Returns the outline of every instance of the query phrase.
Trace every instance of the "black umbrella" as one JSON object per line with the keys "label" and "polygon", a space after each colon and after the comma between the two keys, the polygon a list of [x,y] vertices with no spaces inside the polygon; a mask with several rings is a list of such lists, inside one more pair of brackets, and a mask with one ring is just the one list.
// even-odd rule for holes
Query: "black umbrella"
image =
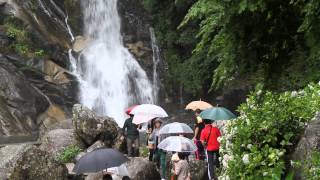
{"label": "black umbrella", "polygon": [[118,151],[114,149],[110,149],[106,148],[107,149],[98,149],[93,151],[86,154],[82,157],[79,160],[76,164],[73,170],[76,174],[86,173],[102,171],[102,170],[113,167],[117,167],[129,160],[123,154]]}

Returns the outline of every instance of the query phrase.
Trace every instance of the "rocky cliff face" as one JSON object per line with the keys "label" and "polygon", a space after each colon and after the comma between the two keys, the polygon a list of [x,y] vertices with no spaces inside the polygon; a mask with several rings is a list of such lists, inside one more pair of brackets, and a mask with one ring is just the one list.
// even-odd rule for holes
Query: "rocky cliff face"
{"label": "rocky cliff face", "polygon": [[[0,91],[0,135],[10,136],[15,135],[29,135],[38,130],[45,131],[58,128],[71,128],[72,107],[77,101],[77,82],[75,77],[69,71],[68,49],[73,48],[74,52],[79,52],[90,41],[83,36],[83,25],[81,5],[80,0],[0,0],[0,52],[1,56],[0,69],[1,77],[0,82],[1,86]],[[124,43],[136,58],[145,70],[150,78],[152,77],[152,70],[153,66],[149,16],[138,1],[126,0],[118,0],[118,6],[122,21],[122,32],[124,39]]]}

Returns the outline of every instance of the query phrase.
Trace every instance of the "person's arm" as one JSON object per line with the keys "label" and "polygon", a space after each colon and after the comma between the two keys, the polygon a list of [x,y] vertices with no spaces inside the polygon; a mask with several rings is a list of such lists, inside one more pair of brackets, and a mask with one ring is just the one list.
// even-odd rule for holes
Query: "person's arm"
{"label": "person's arm", "polygon": [[126,129],[127,127],[127,120],[126,120],[122,129],[122,136],[124,139]]}
{"label": "person's arm", "polygon": [[200,140],[203,146],[205,147],[206,143],[205,140],[206,134],[205,136],[205,131],[202,131],[200,135]]}
{"label": "person's arm", "polygon": [[196,125],[194,135],[193,139],[195,140],[198,135],[199,131],[199,127],[197,126]]}
{"label": "person's arm", "polygon": [[175,175],[179,175],[181,170],[181,166],[179,162],[178,162],[176,163],[175,164],[175,168],[174,173]]}

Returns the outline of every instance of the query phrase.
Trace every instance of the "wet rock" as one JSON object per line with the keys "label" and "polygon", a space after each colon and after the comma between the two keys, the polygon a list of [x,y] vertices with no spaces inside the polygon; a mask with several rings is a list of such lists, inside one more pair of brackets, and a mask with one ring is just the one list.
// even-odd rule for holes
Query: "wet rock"
{"label": "wet rock", "polygon": [[86,152],[91,152],[97,149],[105,147],[104,143],[100,140],[96,142],[89,147],[87,148]]}
{"label": "wet rock", "polygon": [[67,129],[72,128],[72,124],[71,119],[67,118],[66,112],[60,107],[56,105],[50,105],[48,109],[42,114],[38,117],[38,121],[42,123],[39,125],[41,132],[40,134],[42,134],[48,131],[55,129]]}
{"label": "wet rock", "polygon": [[[118,8],[119,14],[121,18],[121,31],[123,36],[123,40],[125,45],[138,61],[142,68],[148,73],[148,77],[152,77],[153,69],[153,56],[151,36],[150,32],[151,24],[151,16],[144,8],[141,2],[137,1],[127,0],[118,0]],[[161,62],[158,67],[160,74],[164,69],[164,64]]]}
{"label": "wet rock", "polygon": [[320,113],[317,113],[317,114],[308,125],[305,130],[305,131],[300,140],[293,154],[292,153],[292,158],[295,162],[299,162],[302,163],[302,167],[298,167],[294,168],[295,175],[294,179],[306,179],[303,175],[303,170],[302,168],[307,167],[309,162],[312,158],[312,154],[316,151],[320,152]]}
{"label": "wet rock", "polygon": [[48,100],[46,98],[41,92],[41,91],[28,82],[28,80],[20,73],[18,68],[13,65],[6,57],[0,55],[0,77],[1,75],[0,84],[0,134],[8,136],[11,135],[17,135],[30,134],[38,129],[37,124],[38,124],[37,119],[38,115],[45,111],[49,104]]}
{"label": "wet rock", "polygon": [[46,133],[41,139],[42,144],[41,145],[39,148],[42,150],[47,152],[51,154],[57,159],[58,155],[66,148],[70,146],[75,145],[76,143],[74,136],[73,129],[54,129],[56,130],[52,130]]}
{"label": "wet rock", "polygon": [[160,175],[156,168],[155,164],[151,162],[144,158],[140,157],[136,157],[134,158],[130,158],[130,161],[126,163],[126,166],[129,173],[129,177],[133,180],[156,180],[161,179]]}
{"label": "wet rock", "polygon": [[77,36],[75,39],[74,43],[73,44],[73,50],[78,53],[79,52],[80,52],[85,49],[85,48],[89,46],[90,41],[91,40],[82,36]]}
{"label": "wet rock", "polygon": [[17,160],[11,173],[9,179],[12,180],[38,179],[63,180],[66,180],[68,175],[68,171],[64,164],[62,164],[57,161],[47,152],[43,151],[36,147],[32,147],[21,154],[21,155]]}
{"label": "wet rock", "polygon": [[97,172],[99,173],[89,173],[87,177],[86,176],[85,180],[102,180],[103,178],[103,173],[101,172]]}
{"label": "wet rock", "polygon": [[99,116],[92,111],[90,109],[79,104],[75,104],[73,108],[73,125],[76,137],[79,143],[83,145],[84,147],[88,147],[94,143],[98,140],[100,140],[104,143],[106,147],[111,147],[116,144],[119,139],[119,128],[116,122],[112,118]]}
{"label": "wet rock", "polygon": [[22,155],[24,153],[32,147],[31,145],[25,144],[22,144],[18,145],[10,145],[0,148],[0,179],[6,179],[9,177],[10,173],[13,169],[16,162]]}
{"label": "wet rock", "polygon": [[1,48],[5,48],[9,43],[10,41],[8,37],[3,31],[3,29],[2,31],[0,27],[0,46]]}

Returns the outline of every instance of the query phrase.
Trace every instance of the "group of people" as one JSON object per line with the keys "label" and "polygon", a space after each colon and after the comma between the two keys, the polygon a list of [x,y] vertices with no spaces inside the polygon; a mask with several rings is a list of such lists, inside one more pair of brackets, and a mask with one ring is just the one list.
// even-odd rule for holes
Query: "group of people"
{"label": "group of people", "polygon": [[[208,175],[209,179],[217,179],[215,167],[219,167],[219,145],[218,138],[222,135],[218,127],[211,120],[203,119],[199,116],[201,112],[198,108],[195,112],[195,117],[194,134],[193,138],[194,142],[197,147],[197,151],[195,153],[195,158],[198,160],[206,160],[208,164]],[[148,122],[147,133],[147,146],[149,150],[149,161],[155,162],[160,171],[162,179],[166,179],[167,175],[167,163],[166,159],[168,153],[156,147],[165,137],[159,134],[159,132],[164,122],[159,118],[155,118]],[[130,117],[126,120],[122,129],[122,140],[126,139],[128,156],[131,157],[135,157],[139,156],[139,150],[140,144],[139,135],[139,131],[142,127],[141,125],[137,125],[133,123],[133,115],[128,114]],[[190,153],[177,152],[173,154],[171,159],[173,166],[171,179],[184,180],[190,180],[190,174],[189,165],[188,161]],[[183,134],[179,135],[183,137]]]}

